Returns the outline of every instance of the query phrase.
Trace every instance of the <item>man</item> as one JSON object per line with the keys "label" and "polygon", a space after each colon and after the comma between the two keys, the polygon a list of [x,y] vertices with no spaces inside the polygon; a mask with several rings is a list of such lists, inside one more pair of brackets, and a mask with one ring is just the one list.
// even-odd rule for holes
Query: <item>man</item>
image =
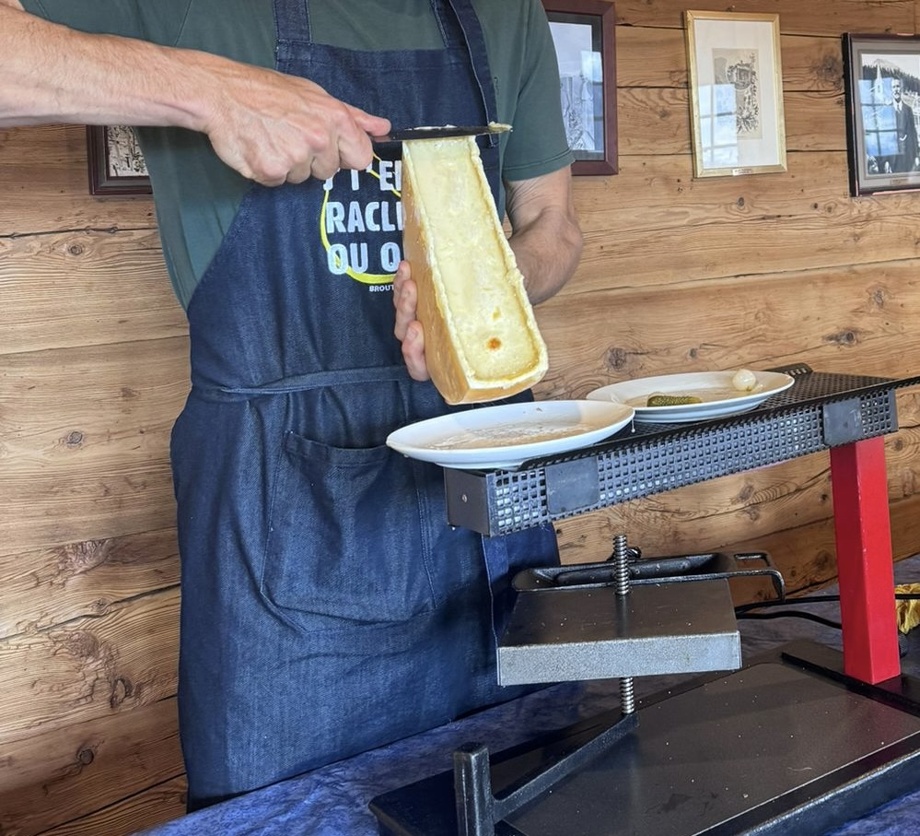
{"label": "man", "polygon": [[891,82],[892,92],[892,103],[897,141],[897,153],[886,158],[884,170],[888,173],[902,173],[914,171],[920,166],[920,149],[915,118],[912,108],[903,101],[902,94],[902,82],[900,78],[894,77]]}
{"label": "man", "polygon": [[447,526],[440,468],[397,456],[383,443],[391,429],[449,411],[429,381],[409,265],[399,260],[399,147],[374,146],[369,138],[396,126],[510,122],[512,135],[482,144],[482,157],[500,212],[507,206],[512,246],[534,303],[552,296],[572,274],[580,252],[552,41],[539,0],[164,0],[147,4],[65,0],[0,0],[0,127],[61,121],[137,125],[154,189],[161,237],[171,279],[189,318],[192,388],[171,439],[182,569],[180,727],[193,809],[439,724],[511,694],[495,686],[493,617],[514,570],[557,558],[551,528],[489,541]]}

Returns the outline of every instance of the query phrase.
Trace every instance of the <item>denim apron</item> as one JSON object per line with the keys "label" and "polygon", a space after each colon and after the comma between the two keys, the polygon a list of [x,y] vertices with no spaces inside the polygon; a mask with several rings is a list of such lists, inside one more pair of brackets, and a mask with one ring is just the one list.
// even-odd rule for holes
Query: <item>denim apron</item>
{"label": "denim apron", "polygon": [[[496,685],[495,632],[509,601],[508,578],[521,567],[558,560],[551,527],[491,540],[447,525],[442,469],[403,457],[384,445],[392,429],[450,411],[431,384],[409,380],[395,336],[391,281],[400,257],[399,146],[381,151],[367,172],[342,171],[327,182],[252,188],[189,304],[192,390],[171,438],[183,572],[179,696],[181,738],[188,773],[190,810],[433,727],[521,692]],[[484,123],[497,115],[483,36],[470,0],[431,0],[446,48],[433,50],[365,52],[312,43],[307,0],[275,0],[277,70],[312,79],[336,97],[391,119],[394,126]],[[484,139],[482,152],[494,193],[498,191],[498,150]]]}

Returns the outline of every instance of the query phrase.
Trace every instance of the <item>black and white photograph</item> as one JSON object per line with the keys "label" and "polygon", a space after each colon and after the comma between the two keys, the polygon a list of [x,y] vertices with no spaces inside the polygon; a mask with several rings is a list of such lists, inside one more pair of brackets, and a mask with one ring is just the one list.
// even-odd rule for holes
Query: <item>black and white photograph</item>
{"label": "black and white photograph", "polygon": [[920,189],[920,143],[918,139],[918,117],[920,113],[920,37],[909,36],[846,35],[845,40],[849,166],[851,191],[854,196],[881,192]]}

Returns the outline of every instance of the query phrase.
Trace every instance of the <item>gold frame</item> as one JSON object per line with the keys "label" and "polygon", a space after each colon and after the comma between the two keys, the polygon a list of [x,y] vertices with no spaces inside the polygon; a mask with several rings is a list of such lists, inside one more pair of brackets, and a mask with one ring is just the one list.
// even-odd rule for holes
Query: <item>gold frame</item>
{"label": "gold frame", "polygon": [[777,14],[685,11],[685,30],[688,59],[694,177],[698,178],[787,171],[779,19]]}

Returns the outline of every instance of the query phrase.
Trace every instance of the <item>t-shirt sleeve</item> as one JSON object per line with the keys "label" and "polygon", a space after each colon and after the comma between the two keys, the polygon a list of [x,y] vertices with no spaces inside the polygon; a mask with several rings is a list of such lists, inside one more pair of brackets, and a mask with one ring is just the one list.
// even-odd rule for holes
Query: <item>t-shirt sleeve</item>
{"label": "t-shirt sleeve", "polygon": [[550,28],[539,0],[533,0],[530,5],[522,78],[523,82],[518,95],[513,130],[509,136],[502,174],[508,180],[528,179],[549,173],[570,164],[574,160],[565,134],[561,103],[558,65]]}
{"label": "t-shirt sleeve", "polygon": [[176,44],[191,0],[156,0],[152,2],[141,0],[49,0],[21,0],[25,11],[53,22],[62,24],[84,32],[109,34],[143,39],[166,45]]}

